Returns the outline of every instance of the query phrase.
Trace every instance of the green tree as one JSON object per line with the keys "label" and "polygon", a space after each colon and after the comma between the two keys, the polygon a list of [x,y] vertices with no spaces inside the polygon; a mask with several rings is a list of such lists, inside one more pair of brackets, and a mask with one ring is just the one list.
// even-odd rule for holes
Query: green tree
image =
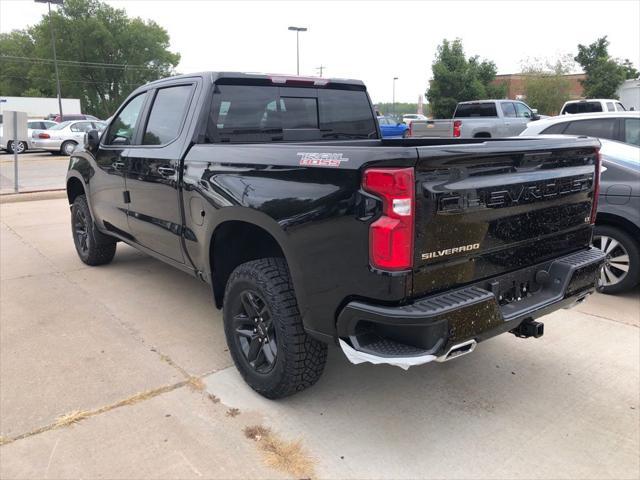
{"label": "green tree", "polygon": [[[584,89],[584,96],[588,98],[607,98],[618,99],[617,92],[619,87],[627,77],[627,75],[633,73],[630,69],[615,59],[611,58],[608,52],[609,41],[606,36],[598,39],[592,44],[586,46],[581,44],[578,45],[578,53],[574,59],[581,65],[586,75],[586,79],[581,82]],[[637,72],[628,62],[632,69],[637,75]]]}
{"label": "green tree", "polygon": [[[169,51],[169,37],[167,31],[154,22],[128,17],[124,10],[114,8],[98,0],[67,0],[58,11],[52,13],[52,20],[56,33],[56,47],[59,63],[62,97],[80,98],[83,111],[104,118],[110,116],[132,90],[144,83],[173,74],[181,55]],[[51,41],[48,17],[44,16],[39,23],[24,30],[0,34],[0,91],[1,95],[25,96],[56,96],[56,89],[53,63],[51,59]]]}
{"label": "green tree", "polygon": [[640,73],[635,67],[629,59],[625,59],[622,63],[622,66],[624,70],[625,75],[625,79],[637,79],[640,77]]}
{"label": "green tree", "polygon": [[524,82],[524,93],[527,102],[532,108],[536,108],[541,114],[550,115],[554,115],[558,114],[564,102],[570,99],[571,82],[565,76],[572,71],[574,64],[571,56],[563,56],[554,62],[550,61],[530,60],[523,64],[522,72],[525,77]]}
{"label": "green tree", "polygon": [[[418,104],[416,103],[395,102],[395,110],[396,116],[401,117],[405,114],[413,114],[417,113]],[[393,115],[394,111],[393,104],[390,102],[384,102],[380,103],[376,103],[379,112],[384,115]],[[426,115],[428,111],[427,105],[423,105],[423,111]]]}
{"label": "green tree", "polygon": [[460,38],[452,41],[445,39],[438,47],[436,57],[432,65],[432,76],[426,96],[433,116],[442,118],[451,117],[458,102],[488,98],[503,98],[506,93],[506,85],[492,83],[496,74],[496,66],[492,61],[480,60],[478,56],[474,56],[467,59]]}

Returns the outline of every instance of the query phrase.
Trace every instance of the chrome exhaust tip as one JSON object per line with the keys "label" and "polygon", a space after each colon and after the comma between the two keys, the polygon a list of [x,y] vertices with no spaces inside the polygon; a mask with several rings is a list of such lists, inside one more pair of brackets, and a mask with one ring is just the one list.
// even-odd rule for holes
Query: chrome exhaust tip
{"label": "chrome exhaust tip", "polygon": [[436,358],[436,362],[445,362],[473,352],[477,345],[476,339],[472,339],[461,343],[454,345],[444,354]]}

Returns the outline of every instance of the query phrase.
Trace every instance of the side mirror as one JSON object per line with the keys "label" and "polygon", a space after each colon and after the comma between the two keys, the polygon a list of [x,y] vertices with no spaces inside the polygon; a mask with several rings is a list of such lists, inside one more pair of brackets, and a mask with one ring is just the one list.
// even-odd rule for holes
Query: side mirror
{"label": "side mirror", "polygon": [[100,135],[98,131],[94,129],[88,131],[85,135],[85,148],[89,151],[93,152],[97,150],[100,140]]}
{"label": "side mirror", "polygon": [[536,121],[540,119],[541,118],[540,115],[538,115],[535,111],[532,117],[531,116],[531,121]]}

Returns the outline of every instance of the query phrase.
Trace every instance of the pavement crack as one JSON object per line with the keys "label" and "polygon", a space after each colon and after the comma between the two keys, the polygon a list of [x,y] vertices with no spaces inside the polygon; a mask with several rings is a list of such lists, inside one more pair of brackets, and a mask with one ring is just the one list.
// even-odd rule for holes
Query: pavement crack
{"label": "pavement crack", "polygon": [[140,392],[115,402],[96,409],[88,410],[77,410],[60,416],[53,422],[46,425],[13,437],[0,437],[0,445],[5,445],[49,431],[65,428],[92,417],[97,416],[115,409],[125,406],[134,405],[141,402],[175,390],[190,384],[195,377],[191,377],[190,379],[153,389]]}

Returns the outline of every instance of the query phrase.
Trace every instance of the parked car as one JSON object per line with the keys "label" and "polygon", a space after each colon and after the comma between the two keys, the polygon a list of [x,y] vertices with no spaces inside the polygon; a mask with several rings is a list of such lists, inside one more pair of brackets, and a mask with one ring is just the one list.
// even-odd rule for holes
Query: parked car
{"label": "parked car", "polygon": [[452,359],[472,352],[478,342],[508,331],[520,337],[541,337],[544,324],[533,319],[584,300],[593,291],[605,254],[591,246],[594,195],[598,188],[598,141],[591,138],[560,137],[504,140],[383,140],[364,83],[353,80],[210,72],[162,79],[136,89],[118,110],[105,133],[88,132],[86,147],[76,149],[66,177],[73,240],[79,257],[87,265],[107,264],[113,259],[120,240],[210,284],[216,305],[223,310],[223,321],[229,352],[244,380],[261,395],[277,399],[314,385],[324,370],[328,343],[337,343],[350,361],[409,366]]}
{"label": "parked car", "polygon": [[584,99],[580,100],[573,100],[565,102],[560,112],[560,115],[573,114],[607,112],[617,112],[626,111],[626,109],[620,101],[613,99]]}
{"label": "parked car", "polygon": [[54,121],[57,123],[61,123],[62,120],[66,121],[79,120],[94,120],[99,121],[99,119],[93,115],[79,114],[63,114],[62,118],[59,114],[54,116]]}
{"label": "parked car", "polygon": [[450,137],[459,138],[491,138],[515,136],[525,129],[529,122],[541,119],[537,112],[521,101],[503,100],[481,100],[458,103],[451,120],[416,120],[410,123],[409,136],[413,138],[446,138]]}
{"label": "parked car", "polygon": [[[17,142],[16,153],[20,154],[34,148],[32,144],[32,137],[34,132],[38,132],[50,128],[56,124],[55,122],[47,120],[42,120],[35,119],[27,121],[27,138],[26,138]],[[0,124],[0,149],[8,151],[10,153],[14,153],[13,148],[13,141],[9,140],[5,146],[3,137],[2,139],[3,131],[3,126]]]}
{"label": "parked car", "polygon": [[101,133],[107,125],[103,122],[99,121],[67,121],[59,123],[45,131],[34,132],[32,139],[33,148],[43,149],[55,154],[71,155],[77,146],[84,144],[85,134],[92,130],[96,130]]}
{"label": "parked car", "polygon": [[407,136],[408,130],[408,126],[405,124],[396,122],[393,118],[382,116],[378,116],[378,121],[383,138],[402,138]]}
{"label": "parked car", "polygon": [[553,117],[530,123],[520,135],[525,136],[547,134],[586,135],[602,139],[608,139],[640,146],[640,112],[632,112],[598,113],[585,114],[565,115]]}
{"label": "parked car", "polygon": [[402,122],[408,125],[413,121],[416,120],[427,120],[428,118],[427,116],[420,114],[404,114],[402,117]]}
{"label": "parked car", "polygon": [[594,245],[606,253],[606,262],[600,276],[600,287],[603,293],[613,294],[629,290],[640,282],[640,112],[609,113],[582,114],[556,117],[533,124],[522,133],[523,136],[542,134],[557,134],[588,135],[600,138],[602,163],[601,185],[594,234]]}

